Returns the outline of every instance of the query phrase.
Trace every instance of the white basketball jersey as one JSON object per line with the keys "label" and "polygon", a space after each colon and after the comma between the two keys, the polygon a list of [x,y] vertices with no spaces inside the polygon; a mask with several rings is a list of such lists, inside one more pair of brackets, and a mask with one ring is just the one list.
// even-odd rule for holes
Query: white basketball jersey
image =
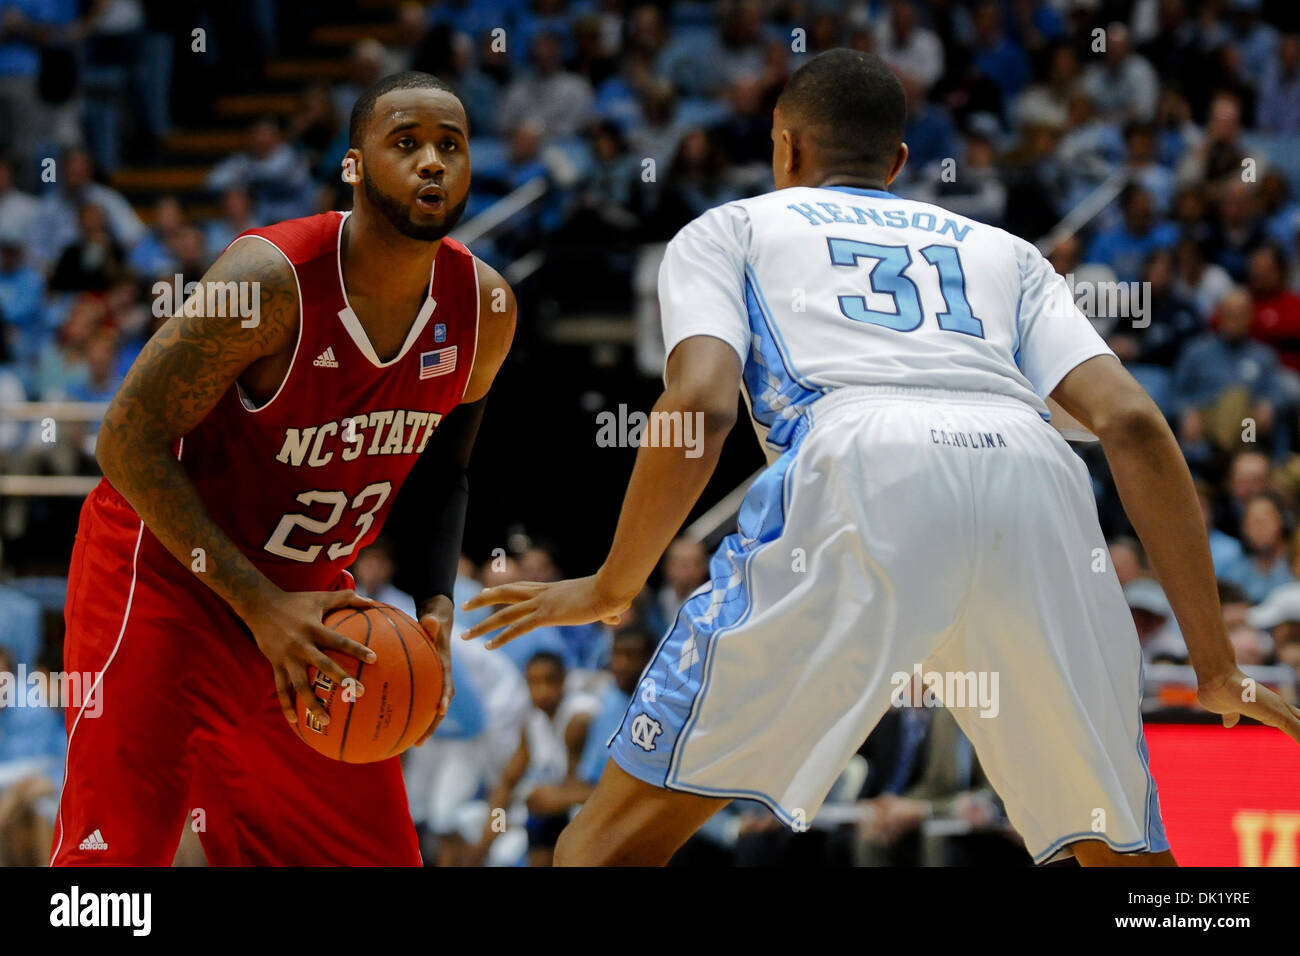
{"label": "white basketball jersey", "polygon": [[815,399],[836,388],[884,384],[994,393],[1019,398],[1049,420],[1044,399],[1070,370],[1089,357],[1112,353],[1075,304],[1066,283],[1032,244],[998,228],[880,190],[835,186],[788,188],[718,206],[684,227],[669,243],[658,279],[666,355],[687,336],[710,335],[728,342],[740,356],[751,414],[773,448],[785,448],[795,423]]}

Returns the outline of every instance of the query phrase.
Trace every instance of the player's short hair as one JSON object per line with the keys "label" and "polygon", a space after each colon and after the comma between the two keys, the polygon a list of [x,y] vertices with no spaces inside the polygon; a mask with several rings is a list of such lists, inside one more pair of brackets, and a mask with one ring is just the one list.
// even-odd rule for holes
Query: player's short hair
{"label": "player's short hair", "polygon": [[349,146],[353,148],[359,147],[366,125],[373,113],[375,104],[379,98],[390,91],[402,89],[430,89],[444,91],[456,97],[454,89],[448,84],[434,75],[419,71],[405,71],[384,76],[362,92],[352,108],[349,125]]}
{"label": "player's short hair", "polygon": [[903,137],[906,115],[906,102],[902,83],[879,55],[846,48],[837,48],[818,54],[793,74],[778,99],[777,104],[786,114],[805,123],[828,168],[870,167],[876,173],[887,172],[892,165]]}

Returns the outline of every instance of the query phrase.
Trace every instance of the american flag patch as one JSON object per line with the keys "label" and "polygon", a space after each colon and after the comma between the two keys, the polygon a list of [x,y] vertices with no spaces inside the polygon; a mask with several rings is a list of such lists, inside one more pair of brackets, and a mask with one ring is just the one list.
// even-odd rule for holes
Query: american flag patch
{"label": "american flag patch", "polygon": [[422,352],[420,356],[420,364],[419,379],[423,380],[452,373],[456,369],[457,353],[457,346],[452,346],[437,350]]}

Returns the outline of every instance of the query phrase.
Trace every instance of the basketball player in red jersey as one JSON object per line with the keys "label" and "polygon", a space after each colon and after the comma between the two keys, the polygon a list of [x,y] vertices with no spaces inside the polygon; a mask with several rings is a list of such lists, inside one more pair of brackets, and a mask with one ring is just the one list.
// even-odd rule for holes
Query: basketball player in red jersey
{"label": "basketball player in red jersey", "polygon": [[[105,476],[83,507],[68,581],[66,667],[97,674],[92,707],[69,708],[66,780],[54,837],[52,864],[168,865],[186,824],[197,830],[211,865],[420,864],[398,758],[362,766],[333,761],[308,748],[296,735],[296,698],[328,720],[310,689],[306,669],[312,664],[341,681],[348,675],[321,650],[330,647],[370,662],[373,652],[324,628],[323,617],[334,608],[370,603],[354,593],[346,566],[380,533],[403,480],[410,480],[392,525],[423,627],[442,655],[446,688],[438,720],[450,700],[451,597],[467,499],[464,473],[487,393],[509,347],[515,322],[514,295],[499,275],[446,235],[465,208],[470,180],[466,112],[449,88],[428,74],[404,73],[382,79],[362,95],[353,111],[343,177],[353,186],[354,208],[250,230],[232,242],[204,277],[194,298],[148,342],[107,411],[96,452]],[[257,282],[260,315],[223,317],[205,313],[204,291]]]}

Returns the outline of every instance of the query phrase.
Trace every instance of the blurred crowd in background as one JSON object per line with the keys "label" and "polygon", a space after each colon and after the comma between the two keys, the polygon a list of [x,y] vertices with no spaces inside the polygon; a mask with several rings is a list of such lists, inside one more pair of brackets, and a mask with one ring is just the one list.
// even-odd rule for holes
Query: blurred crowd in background
{"label": "blurred crowd in background", "polygon": [[[1198,482],[1229,632],[1241,664],[1300,669],[1300,10],[1293,0],[795,0],[727,0],[717,3],[537,0],[373,4],[363,13],[335,0],[239,0],[211,5],[138,0],[0,0],[0,400],[107,401],[160,321],[154,283],[195,280],[242,229],[350,205],[338,175],[352,102],[375,79],[403,68],[432,71],[457,89],[470,119],[473,180],[468,220],[522,185],[541,180],[547,192],[472,249],[500,269],[540,249],[545,263],[518,286],[525,339],[558,318],[592,312],[632,315],[645,291],[645,254],[711,206],[771,189],[771,108],[785,80],[807,57],[839,45],[877,52],[897,70],[908,96],[910,161],[891,189],[1039,241],[1099,330],[1168,416]],[[704,547],[683,538],[623,625],[536,634],[496,655],[465,649],[454,713],[434,741],[407,761],[413,815],[426,838],[426,859],[449,864],[545,862],[559,824],[586,798],[643,664],[686,596],[709,577]],[[858,823],[791,834],[759,807],[734,805],[682,851],[690,862],[1026,862],[967,743],[945,711],[903,707],[887,716],[838,786],[833,802],[869,807]],[[62,583],[80,501],[0,496],[0,539],[9,576],[0,580],[0,667],[60,667]],[[61,713],[0,705],[0,862],[44,859],[40,837],[59,772],[6,775],[4,767],[60,758]],[[1185,662],[1186,648],[1119,502],[1099,447],[1077,446],[1093,476],[1100,516],[1150,664]],[[53,441],[40,423],[0,419],[0,474],[95,475],[94,424],[60,423]],[[508,552],[465,559],[459,588],[560,575],[555,551],[524,540]],[[166,187],[177,134],[209,127],[236,135],[237,146],[175,190]],[[381,543],[357,559],[358,584],[373,594],[391,588],[392,558]],[[349,37],[330,79],[288,80],[274,65],[336,50]],[[934,849],[921,836],[934,816],[964,822],[969,832]],[[235,120],[225,104],[272,89],[267,112]],[[1080,229],[1057,230],[1062,218],[1099,195],[1105,200]],[[506,827],[496,825],[490,807],[508,808]]]}

